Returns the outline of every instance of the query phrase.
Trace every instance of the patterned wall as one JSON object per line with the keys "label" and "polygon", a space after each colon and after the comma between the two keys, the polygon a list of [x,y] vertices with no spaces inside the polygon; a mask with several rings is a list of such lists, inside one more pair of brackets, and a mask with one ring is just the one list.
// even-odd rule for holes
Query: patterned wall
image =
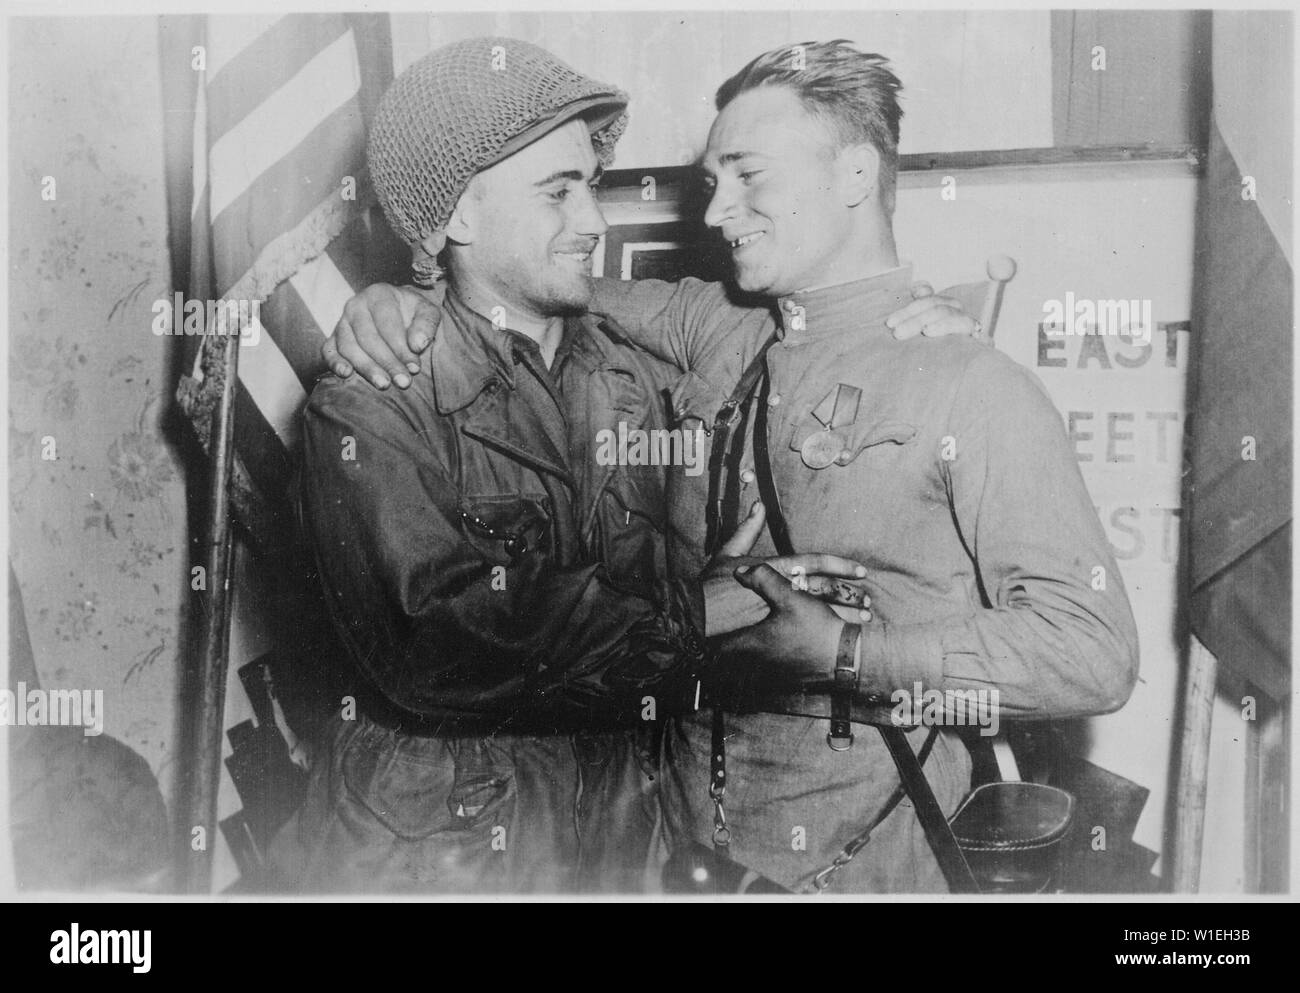
{"label": "patterned wall", "polygon": [[[186,598],[186,519],[183,468],[159,427],[171,393],[166,377],[169,340],[152,334],[152,302],[169,294],[156,17],[10,21],[9,525],[9,551],[23,596],[40,680],[46,688],[103,689],[106,732],[143,754],[170,798],[174,760],[178,634]],[[55,460],[46,461],[47,439],[53,439]],[[42,199],[51,176],[55,200]]]}

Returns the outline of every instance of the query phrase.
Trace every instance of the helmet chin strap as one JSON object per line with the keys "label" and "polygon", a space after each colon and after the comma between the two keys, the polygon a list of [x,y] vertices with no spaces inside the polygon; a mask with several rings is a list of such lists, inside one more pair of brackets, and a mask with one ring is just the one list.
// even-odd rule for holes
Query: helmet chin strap
{"label": "helmet chin strap", "polygon": [[412,246],[412,263],[413,277],[416,284],[424,288],[430,288],[445,274],[437,261],[437,257],[446,245],[447,238],[445,230],[438,229],[426,236],[419,242]]}

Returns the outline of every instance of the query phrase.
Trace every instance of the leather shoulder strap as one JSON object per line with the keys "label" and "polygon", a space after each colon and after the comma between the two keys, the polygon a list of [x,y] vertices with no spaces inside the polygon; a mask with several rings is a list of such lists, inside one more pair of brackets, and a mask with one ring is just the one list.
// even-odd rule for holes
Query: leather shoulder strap
{"label": "leather shoulder strap", "polygon": [[709,492],[707,509],[708,515],[706,541],[706,554],[710,557],[715,555],[725,540],[724,529],[728,522],[723,520],[722,504],[726,488],[725,476],[728,471],[734,443],[733,431],[740,418],[740,411],[752,395],[755,388],[766,369],[765,360],[768,351],[778,338],[775,330],[764,343],[744,371],[736,386],[716,415],[712,429],[713,435],[709,469]]}
{"label": "leather shoulder strap", "polygon": [[763,365],[762,386],[755,421],[753,436],[755,467],[759,491],[766,513],[766,525],[777,553],[782,556],[795,555],[790,535],[787,521],[782,510],[774,479],[770,458],[768,434],[768,419],[771,378],[766,373],[766,349],[762,355]]}
{"label": "leather shoulder strap", "polygon": [[900,775],[901,785],[909,797],[951,892],[956,893],[980,893],[977,882],[916,756],[913,752],[901,728],[877,726]]}

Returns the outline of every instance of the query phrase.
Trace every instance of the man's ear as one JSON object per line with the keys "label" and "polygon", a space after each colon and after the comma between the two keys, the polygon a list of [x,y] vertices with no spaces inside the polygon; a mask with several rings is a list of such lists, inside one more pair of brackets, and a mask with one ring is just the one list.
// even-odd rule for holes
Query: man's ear
{"label": "man's ear", "polygon": [[837,165],[844,202],[847,206],[855,207],[873,198],[879,198],[879,186],[881,161],[879,153],[870,143],[863,142],[843,148],[837,156]]}
{"label": "man's ear", "polygon": [[444,240],[461,245],[471,244],[474,240],[476,217],[475,205],[481,198],[480,193],[476,186],[479,177],[475,176],[459,199],[445,229]]}
{"label": "man's ear", "polygon": [[445,230],[436,230],[420,242],[420,246],[430,259],[436,259],[446,245],[448,238],[447,234]]}

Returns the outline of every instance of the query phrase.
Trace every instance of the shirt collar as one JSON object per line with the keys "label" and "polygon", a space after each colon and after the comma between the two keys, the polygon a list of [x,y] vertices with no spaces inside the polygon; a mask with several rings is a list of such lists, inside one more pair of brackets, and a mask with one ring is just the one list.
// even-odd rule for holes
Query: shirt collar
{"label": "shirt collar", "polygon": [[508,351],[503,350],[504,338],[490,322],[463,303],[453,288],[448,288],[443,305],[443,316],[431,346],[420,359],[422,368],[428,373],[439,413],[446,414],[461,409],[477,397],[488,383],[495,380],[513,384],[512,362],[508,361]]}
{"label": "shirt collar", "polygon": [[[443,318],[432,345],[421,358],[421,365],[430,378],[438,411],[444,415],[468,406],[492,380],[502,381],[512,390],[515,385],[515,350],[520,347],[537,347],[535,342],[520,332],[499,328],[484,316],[473,310],[449,286],[443,306]],[[605,359],[605,351],[599,339],[585,324],[595,320],[590,315],[565,319],[564,330],[552,369],[558,371],[563,361],[577,360],[594,367]]]}
{"label": "shirt collar", "polygon": [[579,347],[580,341],[588,336],[584,334],[578,318],[564,318],[561,337],[551,364],[547,367],[542,357],[540,346],[536,340],[525,334],[509,328],[503,328],[498,331],[498,335],[506,339],[503,350],[513,364],[523,360],[524,354],[542,371],[553,377],[558,377],[565,362]]}
{"label": "shirt collar", "polygon": [[912,271],[910,265],[903,265],[861,280],[792,294],[778,298],[778,336],[788,346],[816,340],[847,331],[884,330],[883,319],[912,300]]}

